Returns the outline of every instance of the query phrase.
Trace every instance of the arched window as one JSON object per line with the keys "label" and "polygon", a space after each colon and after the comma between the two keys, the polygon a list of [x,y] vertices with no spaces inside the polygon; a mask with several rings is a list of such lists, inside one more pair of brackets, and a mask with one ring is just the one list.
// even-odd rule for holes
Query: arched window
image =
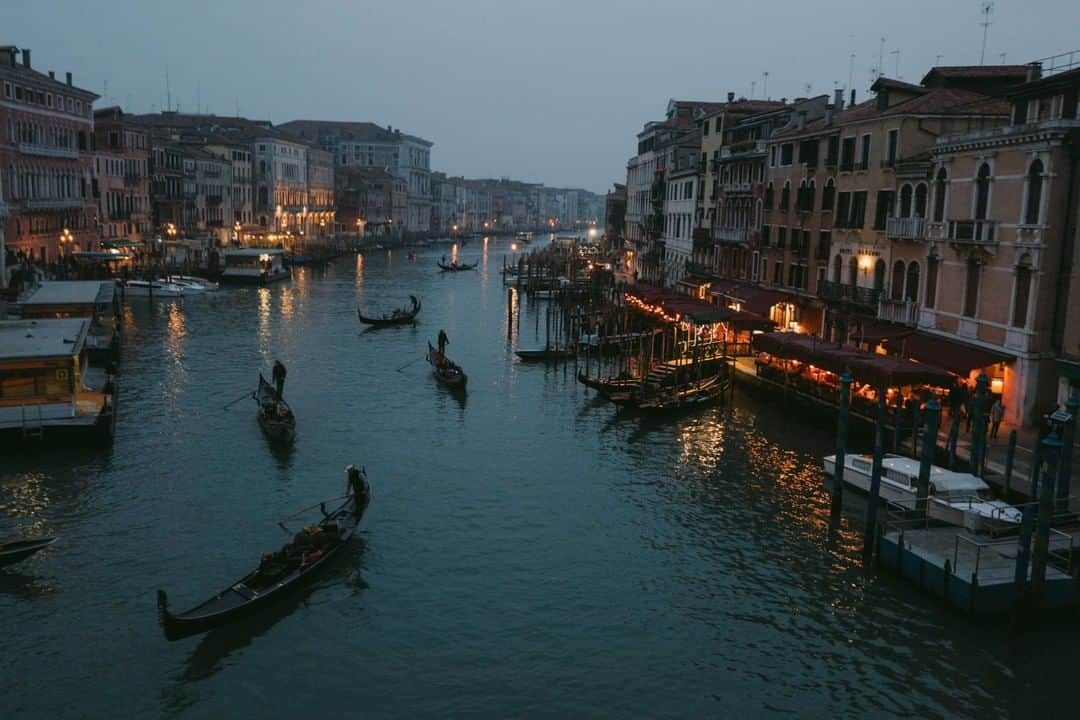
{"label": "arched window", "polygon": [[963,313],[966,317],[975,317],[978,304],[981,267],[977,261],[973,260],[969,260],[967,265]]}
{"label": "arched window", "polygon": [[1030,255],[1025,253],[1021,258],[1016,270],[1012,326],[1021,328],[1026,327],[1027,321],[1032,272]]}
{"label": "arched window", "polygon": [[946,170],[942,167],[936,176],[935,183],[934,211],[933,218],[935,222],[943,222],[945,212],[947,185],[948,180]]}
{"label": "arched window", "polygon": [[874,282],[873,286],[875,290],[880,290],[884,287],[886,271],[886,262],[882,259],[878,259],[875,264],[874,277]]}
{"label": "arched window", "polygon": [[900,199],[899,217],[911,217],[913,200],[913,189],[910,184],[906,184],[901,188]]}
{"label": "arched window", "polygon": [[833,268],[833,282],[838,284],[841,282],[842,266],[842,260],[840,254],[834,255]]}
{"label": "arched window", "polygon": [[835,184],[833,179],[829,178],[824,187],[822,197],[822,204],[821,209],[824,211],[832,211],[834,206],[835,188]]}
{"label": "arched window", "polygon": [[978,172],[975,191],[976,193],[975,219],[988,219],[989,215],[990,189],[990,178],[991,172],[988,163],[983,163]]}
{"label": "arched window", "polygon": [[268,195],[268,190],[265,186],[259,188],[259,201],[260,207],[267,208],[269,204]]}
{"label": "arched window", "polygon": [[812,212],[814,207],[816,191],[816,184],[814,180],[810,180],[807,186],[806,197],[803,207],[804,212]]}
{"label": "arched window", "polygon": [[1037,159],[1030,166],[1027,176],[1027,196],[1023,223],[1031,225],[1038,224],[1040,219],[1041,199],[1043,179],[1043,163]]}
{"label": "arched window", "polygon": [[763,221],[763,204],[760,199],[756,201],[756,216],[755,227],[760,227]]}
{"label": "arched window", "polygon": [[856,256],[852,255],[848,262],[849,270],[849,284],[853,286],[857,285],[858,273],[858,260]]}
{"label": "arched window", "polygon": [[769,182],[765,190],[764,197],[764,204],[766,209],[772,210],[774,206],[774,190],[773,183]]}
{"label": "arched window", "polygon": [[904,298],[910,301],[914,302],[918,301],[920,267],[917,262],[912,261],[908,264]]}
{"label": "arched window", "polygon": [[787,210],[789,207],[791,186],[789,181],[785,181],[781,195],[779,207],[780,210]]}
{"label": "arched window", "polygon": [[891,281],[890,297],[894,300],[899,300],[903,298],[904,283],[905,275],[905,263],[901,260],[897,260],[894,264]]}
{"label": "arched window", "polygon": [[919,183],[915,189],[915,197],[914,216],[920,218],[926,218],[928,188],[926,183]]}

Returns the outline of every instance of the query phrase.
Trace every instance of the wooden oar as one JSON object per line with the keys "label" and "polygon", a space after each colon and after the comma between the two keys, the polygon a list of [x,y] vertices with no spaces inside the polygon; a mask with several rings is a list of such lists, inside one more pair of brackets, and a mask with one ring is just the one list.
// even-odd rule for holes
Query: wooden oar
{"label": "wooden oar", "polygon": [[307,507],[301,509],[295,512],[291,515],[282,519],[277,523],[287,532],[292,532],[283,524],[287,521],[295,518],[304,513],[331,502],[346,499],[351,496],[348,494],[324,500]]}
{"label": "wooden oar", "polygon": [[424,359],[426,358],[417,358],[397,368],[396,369],[398,372],[420,360]]}
{"label": "wooden oar", "polygon": [[253,393],[251,391],[247,391],[241,396],[232,401],[225,405],[223,409],[228,409],[232,406],[244,399],[251,397],[253,397]]}

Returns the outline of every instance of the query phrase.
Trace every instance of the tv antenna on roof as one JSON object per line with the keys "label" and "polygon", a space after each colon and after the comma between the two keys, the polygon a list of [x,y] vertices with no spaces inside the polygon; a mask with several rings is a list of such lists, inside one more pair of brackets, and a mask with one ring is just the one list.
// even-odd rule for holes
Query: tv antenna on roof
{"label": "tv antenna on roof", "polygon": [[980,24],[983,28],[982,48],[980,58],[980,64],[985,64],[985,53],[989,26],[992,24],[992,16],[994,8],[994,2],[988,0],[982,3],[981,12],[983,16],[983,20]]}
{"label": "tv antenna on roof", "polygon": [[756,86],[757,82],[755,81],[751,81],[751,88],[750,99],[754,99],[756,90]]}
{"label": "tv antenna on roof", "polygon": [[894,56],[894,75],[896,79],[900,79],[899,66],[901,51],[900,48],[889,52]]}
{"label": "tv antenna on roof", "polygon": [[763,71],[763,98],[768,100],[767,84],[769,73],[768,71]]}
{"label": "tv antenna on roof", "polygon": [[854,65],[855,67],[856,53],[851,53],[849,57],[849,79],[847,87],[849,89],[853,87]]}
{"label": "tv antenna on roof", "polygon": [[886,41],[886,37],[881,37],[879,47],[879,59],[876,76],[879,77],[883,74],[883,60],[884,48]]}

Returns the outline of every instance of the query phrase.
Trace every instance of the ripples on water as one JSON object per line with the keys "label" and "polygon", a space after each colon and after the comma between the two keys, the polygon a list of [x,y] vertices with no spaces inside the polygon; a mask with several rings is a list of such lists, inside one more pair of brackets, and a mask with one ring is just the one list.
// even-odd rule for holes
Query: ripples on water
{"label": "ripples on water", "polygon": [[[737,395],[733,407],[661,422],[620,414],[575,383],[573,367],[521,366],[511,349],[543,342],[543,308],[516,297],[515,336],[507,341],[506,292],[497,274],[506,247],[496,243],[460,251],[468,263],[482,253],[481,272],[444,275],[434,272],[435,250],[411,264],[400,251],[343,259],[325,270],[303,269],[289,284],[127,307],[119,436],[110,451],[4,458],[0,473],[0,533],[56,533],[63,540],[12,572],[0,572],[0,608],[6,644],[0,671],[5,717],[156,716],[209,717],[331,713],[348,716],[594,716],[1003,717],[1057,709],[1078,656],[1074,625],[1037,632],[1010,649],[999,626],[984,627],[944,610],[892,577],[863,575],[857,503],[834,544],[827,540],[828,498],[821,489],[820,456],[833,444],[831,429],[767,401]],[[314,586],[265,615],[209,635],[169,645],[156,626],[153,590],[166,587],[175,608],[188,607],[241,575],[259,555],[287,539],[273,522],[294,508],[339,491],[346,462],[366,464],[376,494],[361,537]],[[290,367],[286,392],[300,420],[295,449],[276,452],[261,438],[250,401],[224,406],[245,395],[278,356]],[[464,401],[434,385],[422,357],[441,326],[450,336],[449,354],[470,372],[470,392]],[[364,332],[355,308],[375,312],[403,303],[412,292],[424,299],[419,326]]]}

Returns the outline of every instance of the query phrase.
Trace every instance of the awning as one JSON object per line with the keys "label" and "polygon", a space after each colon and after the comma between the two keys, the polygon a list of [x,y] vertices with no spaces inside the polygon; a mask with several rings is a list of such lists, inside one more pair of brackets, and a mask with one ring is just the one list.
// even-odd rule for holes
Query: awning
{"label": "awning", "polygon": [[891,354],[939,367],[956,374],[965,376],[975,369],[983,368],[997,363],[1014,361],[1015,357],[1005,353],[960,342],[922,331],[916,331],[910,335],[886,341],[886,349]]}
{"label": "awning", "polygon": [[735,286],[723,295],[731,301],[740,304],[742,310],[748,311],[763,316],[767,316],[771,308],[777,303],[790,301],[789,296],[784,293],[764,288],[747,286]]}
{"label": "awning", "polygon": [[862,322],[861,328],[850,335],[850,339],[858,343],[865,342],[875,345],[887,341],[909,336],[916,331],[912,327],[884,321],[868,319]]}

